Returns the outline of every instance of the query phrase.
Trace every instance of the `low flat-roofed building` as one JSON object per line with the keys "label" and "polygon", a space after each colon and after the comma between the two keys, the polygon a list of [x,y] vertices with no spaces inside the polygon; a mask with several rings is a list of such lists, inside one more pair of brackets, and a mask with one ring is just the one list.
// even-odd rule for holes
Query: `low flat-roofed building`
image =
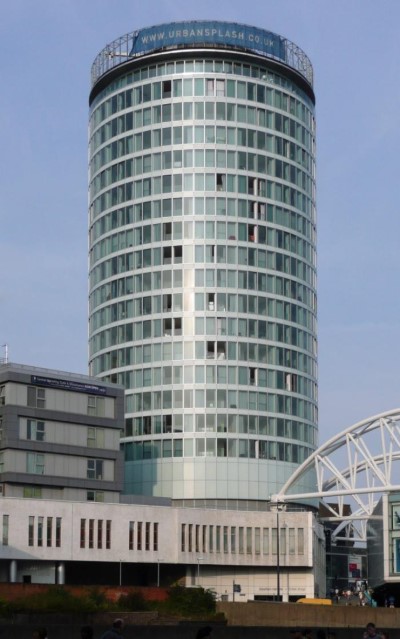
{"label": "low flat-roofed building", "polygon": [[279,600],[284,601],[325,595],[325,575],[323,530],[315,515],[309,511],[281,512],[279,527],[279,563],[277,557],[277,520],[274,512],[180,508],[169,505],[168,500],[144,503],[141,497],[137,503],[90,503],[52,500],[3,498],[0,502],[0,581],[4,582],[130,585],[143,586],[169,585],[177,581],[189,587],[199,586],[214,590],[220,600],[276,600],[279,565]]}

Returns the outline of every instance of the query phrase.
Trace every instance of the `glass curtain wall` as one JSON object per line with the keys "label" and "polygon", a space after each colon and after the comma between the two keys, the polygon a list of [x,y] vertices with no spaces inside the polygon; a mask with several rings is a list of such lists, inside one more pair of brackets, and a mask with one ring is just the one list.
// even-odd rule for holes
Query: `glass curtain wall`
{"label": "glass curtain wall", "polygon": [[182,501],[264,500],[276,491],[317,445],[317,381],[315,211],[315,133],[313,100],[284,66],[215,50],[211,52],[181,51],[134,63],[98,92],[90,107],[90,213],[89,344],[90,374],[126,386],[126,419],[122,442],[125,458],[125,493],[166,496]]}

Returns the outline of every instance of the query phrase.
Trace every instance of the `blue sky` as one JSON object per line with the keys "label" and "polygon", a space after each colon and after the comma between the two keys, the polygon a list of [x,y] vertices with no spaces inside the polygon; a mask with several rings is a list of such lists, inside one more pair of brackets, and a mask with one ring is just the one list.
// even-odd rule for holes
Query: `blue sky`
{"label": "blue sky", "polygon": [[317,143],[319,307],[320,441],[365,417],[400,405],[398,372],[400,325],[399,274],[399,253],[400,45],[398,31],[400,8],[399,0],[260,0],[232,1],[155,0],[149,3],[121,0],[14,0],[3,5],[0,26],[0,147],[0,343],[8,342],[10,361],[83,373],[87,372],[87,119],[90,66],[96,55],[107,43],[132,30],[162,22],[189,19],[217,19],[247,23],[274,31],[294,41],[312,58],[317,99]]}

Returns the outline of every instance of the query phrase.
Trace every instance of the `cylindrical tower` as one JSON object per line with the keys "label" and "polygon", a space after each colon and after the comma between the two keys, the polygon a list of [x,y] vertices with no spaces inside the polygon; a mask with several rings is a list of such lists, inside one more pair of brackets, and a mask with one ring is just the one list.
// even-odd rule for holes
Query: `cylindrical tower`
{"label": "cylindrical tower", "polygon": [[90,374],[126,385],[126,423],[122,441],[125,454],[125,493],[170,497],[178,503],[217,506],[233,499],[240,508],[273,495],[317,445],[317,414],[315,150],[314,98],[310,60],[296,45],[269,31],[233,23],[197,21],[161,25],[129,33],[105,48],[93,64],[90,100],[90,285],[89,306]]}

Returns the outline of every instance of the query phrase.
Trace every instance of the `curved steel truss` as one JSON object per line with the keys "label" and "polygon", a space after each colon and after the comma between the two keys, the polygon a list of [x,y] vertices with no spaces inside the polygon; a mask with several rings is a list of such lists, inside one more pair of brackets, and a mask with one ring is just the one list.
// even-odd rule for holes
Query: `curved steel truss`
{"label": "curved steel truss", "polygon": [[[320,519],[338,524],[332,536],[337,540],[366,541],[366,526],[382,493],[392,491],[400,491],[400,409],[394,409],[369,418],[357,423],[330,439],[317,450],[297,469],[278,494],[273,496],[272,501],[280,503],[315,499],[323,501],[325,514]],[[300,485],[303,476],[312,472],[316,475],[316,490],[312,493],[296,492],[296,486]]]}

